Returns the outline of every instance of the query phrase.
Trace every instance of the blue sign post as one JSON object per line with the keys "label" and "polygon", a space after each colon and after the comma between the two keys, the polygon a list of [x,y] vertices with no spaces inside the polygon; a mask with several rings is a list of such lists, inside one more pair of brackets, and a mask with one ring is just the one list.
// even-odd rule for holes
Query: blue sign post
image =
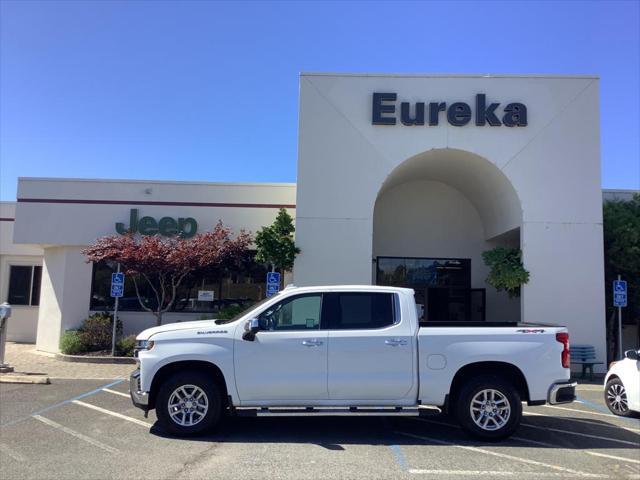
{"label": "blue sign post", "polygon": [[622,308],[627,306],[627,282],[621,279],[620,275],[618,275],[618,279],[613,281],[613,305],[618,308],[618,348],[619,358],[623,359],[622,334]]}
{"label": "blue sign post", "polygon": [[112,356],[115,356],[116,333],[118,306],[119,302],[119,298],[123,297],[124,291],[124,287],[125,277],[124,273],[120,272],[120,264],[118,263],[117,269],[117,273],[112,273],[111,280],[110,296],[115,298],[115,302],[113,320],[112,343]]}
{"label": "blue sign post", "polygon": [[280,273],[276,272],[268,272],[267,277],[266,296],[269,297],[279,292],[280,286]]}

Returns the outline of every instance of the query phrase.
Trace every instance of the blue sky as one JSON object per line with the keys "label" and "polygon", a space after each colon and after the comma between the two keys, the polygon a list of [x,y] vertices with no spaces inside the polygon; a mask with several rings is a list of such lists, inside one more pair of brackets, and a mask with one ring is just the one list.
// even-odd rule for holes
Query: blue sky
{"label": "blue sky", "polygon": [[220,181],[294,182],[296,175],[298,73],[302,71],[363,72],[599,74],[601,78],[602,182],[605,188],[640,188],[640,1],[579,2],[427,2],[225,3],[221,2],[19,1],[0,1],[0,199],[15,200],[17,176],[42,176]]}

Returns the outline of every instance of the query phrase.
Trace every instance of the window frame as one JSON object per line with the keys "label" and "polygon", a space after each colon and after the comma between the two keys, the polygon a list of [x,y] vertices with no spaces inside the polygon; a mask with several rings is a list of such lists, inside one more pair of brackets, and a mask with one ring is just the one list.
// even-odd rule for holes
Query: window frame
{"label": "window frame", "polygon": [[300,332],[318,332],[323,330],[322,326],[323,324],[323,311],[325,292],[308,292],[306,293],[294,294],[281,299],[281,300],[270,305],[259,313],[250,317],[259,319],[265,312],[272,308],[276,308],[280,304],[304,297],[320,297],[320,306],[318,327],[313,329],[306,328],[304,329],[292,329],[272,330],[260,329],[258,333],[277,333]]}
{"label": "window frame", "polygon": [[[348,291],[339,291],[327,292],[326,296],[333,294],[339,295],[342,294],[383,294],[392,296],[392,309],[393,321],[391,324],[380,327],[370,328],[329,328],[330,323],[323,308],[324,313],[321,317],[320,328],[321,330],[337,332],[342,331],[380,331],[400,325],[402,321],[400,298],[398,292],[388,291],[359,291],[352,290]],[[323,294],[323,307],[326,299]]]}
{"label": "window frame", "polygon": [[[8,273],[6,295],[6,302],[16,307],[34,307],[38,308],[40,305],[41,286],[42,278],[42,264],[28,263],[8,262]],[[10,302],[11,288],[11,273],[13,268],[27,268],[31,270],[28,279],[28,303],[14,303]],[[37,298],[35,299],[37,303],[34,304],[34,281],[36,277],[36,268],[40,269],[39,277],[38,294]]]}

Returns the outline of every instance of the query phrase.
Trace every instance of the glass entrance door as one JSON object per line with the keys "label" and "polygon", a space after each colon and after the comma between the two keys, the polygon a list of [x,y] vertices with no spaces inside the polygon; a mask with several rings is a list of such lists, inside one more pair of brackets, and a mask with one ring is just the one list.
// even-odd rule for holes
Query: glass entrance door
{"label": "glass entrance door", "polygon": [[377,277],[375,282],[379,285],[383,285],[413,288],[416,292],[415,296],[418,307],[418,313],[421,322],[432,321],[484,321],[485,316],[484,289],[471,289],[471,259],[377,257]]}

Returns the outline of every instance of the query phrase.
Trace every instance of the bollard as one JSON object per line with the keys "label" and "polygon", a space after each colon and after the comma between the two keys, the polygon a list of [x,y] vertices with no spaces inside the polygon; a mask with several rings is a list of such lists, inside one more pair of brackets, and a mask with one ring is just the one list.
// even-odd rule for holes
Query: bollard
{"label": "bollard", "polygon": [[7,303],[2,303],[0,306],[0,373],[6,373],[13,372],[14,368],[6,364],[4,359],[9,317],[11,316],[11,306]]}

